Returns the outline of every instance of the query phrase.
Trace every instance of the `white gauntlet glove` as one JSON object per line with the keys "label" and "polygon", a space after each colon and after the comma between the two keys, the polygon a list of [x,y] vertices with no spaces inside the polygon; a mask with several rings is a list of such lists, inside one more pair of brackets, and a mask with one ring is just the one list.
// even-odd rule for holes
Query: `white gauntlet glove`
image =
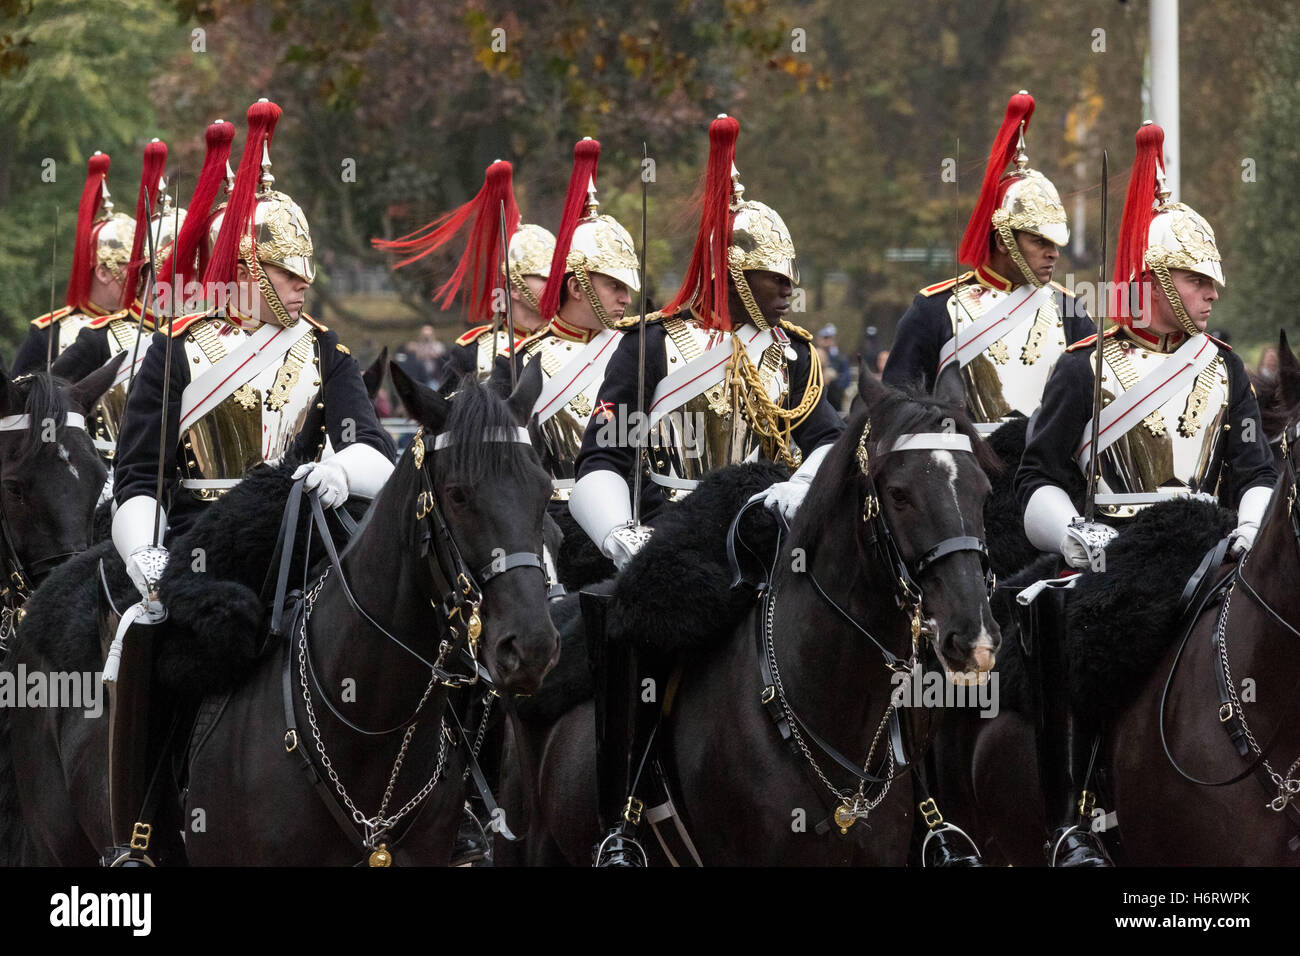
{"label": "white gauntlet glove", "polygon": [[1027,538],[1038,549],[1047,552],[1060,552],[1070,566],[1077,569],[1098,568],[1105,548],[1118,534],[1115,530],[1105,525],[1085,522],[1077,513],[1067,494],[1059,487],[1045,484],[1034,492],[1025,508],[1024,523]]}
{"label": "white gauntlet glove", "polygon": [[628,525],[613,529],[606,537],[601,547],[602,553],[613,561],[617,569],[621,571],[650,539],[654,529],[643,525]]}
{"label": "white gauntlet glove", "polygon": [[292,476],[295,481],[305,476],[304,491],[310,492],[314,490],[318,492],[321,504],[324,508],[335,508],[347,500],[349,488],[346,471],[332,459],[326,461],[302,464]]}
{"label": "white gauntlet glove", "polygon": [[778,482],[751,497],[750,502],[762,498],[767,509],[774,511],[780,511],[788,520],[793,518],[807,493],[817,471],[830,449],[828,443],[817,448],[806,457],[799,468],[788,481]]}
{"label": "white gauntlet glove", "polygon": [[1066,529],[1059,546],[1060,550],[1067,563],[1074,568],[1082,570],[1101,570],[1104,565],[1102,556],[1107,545],[1118,536],[1118,532],[1110,526],[1094,522],[1085,522],[1082,518],[1078,518]]}
{"label": "white gauntlet glove", "polygon": [[611,559],[620,571],[649,539],[652,529],[644,526],[633,526],[628,484],[616,472],[600,469],[589,473],[578,480],[570,496],[569,505],[571,514],[605,556]]}
{"label": "white gauntlet glove", "polygon": [[1261,522],[1271,500],[1272,488],[1254,487],[1244,493],[1238,507],[1238,524],[1230,536],[1229,555],[1234,558],[1238,558],[1246,553],[1253,546]]}
{"label": "white gauntlet glove", "polygon": [[[147,496],[136,496],[121,504],[114,513],[112,531],[114,544],[124,562],[128,575],[141,594],[142,619],[149,623],[157,623],[167,618],[166,610],[158,599],[158,585],[168,560],[168,550],[154,544],[153,529],[155,514],[155,501]],[[166,513],[159,515],[159,537],[164,537],[167,527]]]}

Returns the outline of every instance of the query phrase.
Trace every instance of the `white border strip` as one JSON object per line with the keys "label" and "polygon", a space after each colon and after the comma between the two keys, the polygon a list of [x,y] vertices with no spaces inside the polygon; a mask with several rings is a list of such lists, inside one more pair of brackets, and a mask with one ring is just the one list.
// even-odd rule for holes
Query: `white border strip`
{"label": "white border strip", "polygon": [[[9,431],[25,431],[31,428],[31,419],[29,415],[19,415],[7,416],[0,418],[0,432]],[[65,426],[85,430],[84,416],[79,413],[67,412]]]}
{"label": "white border strip", "polygon": [[[516,442],[531,446],[532,442],[527,429],[523,427],[502,427],[486,429],[478,440],[488,442]],[[433,449],[438,450],[456,443],[456,438],[449,431],[435,435]]]}
{"label": "white border strip", "polygon": [[902,435],[895,441],[887,451],[891,452],[913,450],[962,451],[970,453],[973,451],[969,437],[961,433],[918,433]]}

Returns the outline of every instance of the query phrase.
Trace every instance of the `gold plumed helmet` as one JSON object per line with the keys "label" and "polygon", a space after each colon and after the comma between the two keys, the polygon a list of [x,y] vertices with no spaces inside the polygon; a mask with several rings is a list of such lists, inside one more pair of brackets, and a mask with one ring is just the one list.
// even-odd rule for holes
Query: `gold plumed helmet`
{"label": "gold plumed helmet", "polygon": [[799,280],[794,243],[789,230],[782,218],[775,210],[761,202],[741,199],[744,188],[739,182],[738,173],[733,165],[733,195],[732,210],[734,214],[731,243],[728,253],[728,264],[732,269],[741,271],[762,270],[777,273],[788,278],[797,285]]}
{"label": "gold plumed helmet", "polygon": [[154,215],[152,226],[153,236],[153,247],[155,251],[154,268],[156,274],[168,256],[177,236],[187,217],[187,209],[183,207],[177,208],[167,190],[166,176],[159,182],[159,195],[161,199],[158,211]]}
{"label": "gold plumed helmet", "polygon": [[522,223],[510,239],[508,249],[509,271],[509,282],[522,296],[534,310],[539,310],[539,298],[524,280],[524,276],[537,276],[543,279],[549,278],[557,238],[541,225]]}
{"label": "gold plumed helmet", "polygon": [[102,183],[102,204],[100,213],[95,222],[94,229],[96,244],[96,265],[105,265],[117,280],[124,280],[131,255],[135,225],[135,221],[131,216],[114,211],[115,207],[105,179]]}
{"label": "gold plumed helmet", "polygon": [[1150,269],[1183,269],[1209,277],[1221,285],[1226,286],[1214,232],[1208,222],[1192,208],[1182,203],[1161,202],[1149,226],[1147,248],[1144,254],[1144,263]]}
{"label": "gold plumed helmet", "polygon": [[575,271],[582,267],[588,272],[597,272],[623,282],[633,293],[640,290],[639,263],[632,237],[625,228],[609,215],[598,214],[595,183],[593,178],[588,185],[587,211],[574,230],[566,260],[568,271]]}
{"label": "gold plumed helmet", "polygon": [[[239,246],[239,257],[247,262],[251,259],[253,242],[255,242],[258,262],[264,265],[276,265],[312,284],[315,278],[314,249],[307,220],[302,210],[290,196],[271,188],[275,178],[271,175],[269,152],[264,152],[262,178],[257,192],[254,213],[255,237],[242,236]],[[225,214],[224,208],[213,217],[209,230],[210,243],[215,246]]]}

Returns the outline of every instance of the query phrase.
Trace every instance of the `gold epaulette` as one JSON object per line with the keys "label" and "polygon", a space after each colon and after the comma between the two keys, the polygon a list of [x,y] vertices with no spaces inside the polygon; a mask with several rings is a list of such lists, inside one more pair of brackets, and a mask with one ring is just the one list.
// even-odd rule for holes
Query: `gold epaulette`
{"label": "gold epaulette", "polygon": [[107,326],[111,321],[125,318],[129,315],[131,310],[128,308],[93,318],[87,325],[88,328],[96,330]]}
{"label": "gold epaulette", "polygon": [[779,325],[786,330],[793,333],[807,341],[812,341],[813,337],[812,333],[804,328],[788,320],[782,319]]}
{"label": "gold epaulette", "polygon": [[319,331],[324,332],[329,331],[327,327],[317,320],[303,312],[300,317]]}
{"label": "gold epaulette", "polygon": [[550,330],[549,326],[543,326],[542,328],[522,339],[516,345],[516,350],[521,351],[529,349],[535,344],[543,340],[550,334]]}
{"label": "gold epaulette", "polygon": [[32,326],[38,329],[46,328],[55,320],[60,319],[71,313],[73,310],[71,306],[66,306],[51,313],[47,313],[38,317],[31,322]]}
{"label": "gold epaulette", "polygon": [[493,325],[485,324],[472,328],[457,338],[455,344],[461,346],[468,346],[474,342],[483,334],[491,330]]}
{"label": "gold epaulette", "polygon": [[1051,287],[1072,298],[1076,297],[1072,291],[1056,281],[1051,281],[1050,283]]}
{"label": "gold epaulette", "polygon": [[[1065,352],[1073,352],[1089,348],[1090,347],[1095,347],[1097,337],[1095,333],[1067,346]],[[1105,337],[1110,338],[1118,334],[1121,329],[1117,326],[1113,326],[1105,331]]]}
{"label": "gold epaulette", "polygon": [[190,314],[178,316],[172,321],[171,334],[173,338],[180,336],[204,319],[211,317],[215,319],[215,316],[211,316],[205,311],[200,311]]}
{"label": "gold epaulette", "polygon": [[[640,315],[625,317],[615,322],[615,328],[619,330],[624,330],[636,328],[640,327]],[[662,311],[653,311],[646,315],[646,323],[649,324],[663,319],[664,315]]]}
{"label": "gold epaulette", "polygon": [[952,288],[952,287],[973,277],[974,273],[971,270],[956,277],[945,280],[926,287],[919,290],[919,294],[929,297]]}

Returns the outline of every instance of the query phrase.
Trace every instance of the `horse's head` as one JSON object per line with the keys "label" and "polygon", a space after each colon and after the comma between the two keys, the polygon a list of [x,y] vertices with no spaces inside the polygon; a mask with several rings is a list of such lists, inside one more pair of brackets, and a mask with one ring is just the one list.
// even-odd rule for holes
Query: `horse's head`
{"label": "horse's head", "polygon": [[[94,511],[108,474],[83,421],[110,385],[123,355],[70,387],[44,373],[25,375],[12,380],[0,369],[0,519],[3,523],[2,554],[7,565],[19,564],[32,585],[64,558],[87,548],[91,542]],[[4,574],[12,584],[11,574],[20,568],[5,567]]]}
{"label": "horse's head", "polygon": [[1274,451],[1275,466],[1281,469],[1283,465],[1281,455],[1283,431],[1300,417],[1300,360],[1290,348],[1285,330],[1280,330],[1277,352],[1278,361],[1275,375],[1271,378],[1251,374],[1252,382],[1256,392],[1261,414],[1261,425]]}
{"label": "horse's head", "polygon": [[[422,427],[423,433],[403,457],[392,481],[410,492],[403,497],[411,506],[407,520],[413,542],[419,539],[422,523],[441,515],[464,565],[473,573],[472,587],[481,592],[482,652],[485,665],[498,689],[514,693],[533,693],[559,655],[559,640],[548,614],[544,571],[542,567],[543,522],[552,484],[523,428],[542,385],[539,368],[526,371],[514,393],[504,400],[486,386],[464,385],[450,401],[412,380],[395,364],[390,366],[394,385],[407,411]],[[416,505],[424,482],[420,472],[426,472],[438,507],[436,514]]]}
{"label": "horse's head", "polygon": [[987,558],[984,549],[983,506],[991,487],[984,468],[997,468],[996,460],[959,408],[930,400],[913,398],[868,376],[860,386],[862,403],[822,468],[833,476],[821,494],[843,494],[844,487],[857,487],[858,538],[866,561],[884,562],[888,581],[873,585],[896,590],[904,601],[915,601],[898,579],[907,576],[920,591],[921,614],[932,623],[932,642],[951,678],[969,683],[992,668],[1001,636],[988,602]]}

